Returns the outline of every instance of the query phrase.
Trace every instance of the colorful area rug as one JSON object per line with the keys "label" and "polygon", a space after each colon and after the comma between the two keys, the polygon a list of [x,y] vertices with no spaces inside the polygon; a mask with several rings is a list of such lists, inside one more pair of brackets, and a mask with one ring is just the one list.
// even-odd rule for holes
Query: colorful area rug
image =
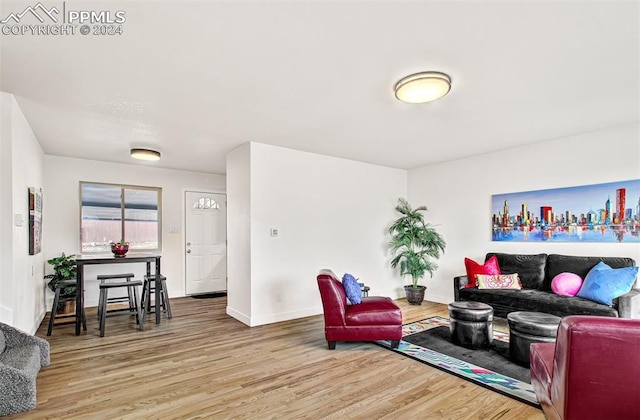
{"label": "colorful area rug", "polygon": [[[491,349],[474,354],[475,351],[451,344],[449,340],[449,320],[441,317],[433,317],[424,320],[404,325],[403,330],[403,339],[397,349],[390,349],[390,341],[379,341],[378,344],[412,359],[422,362],[499,393],[533,406],[540,408],[530,382],[529,369],[517,365],[508,360],[508,333],[494,331],[494,344]],[[486,366],[477,366],[470,361],[481,362]]]}

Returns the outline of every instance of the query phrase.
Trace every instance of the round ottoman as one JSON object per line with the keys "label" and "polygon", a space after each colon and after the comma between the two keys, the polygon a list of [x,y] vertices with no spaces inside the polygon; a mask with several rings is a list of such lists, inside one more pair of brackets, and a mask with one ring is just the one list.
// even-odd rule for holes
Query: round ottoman
{"label": "round ottoman", "polygon": [[450,325],[451,340],[453,344],[475,349],[489,346],[492,342],[493,338],[493,308],[486,304],[470,301],[451,302],[448,306]]}
{"label": "round ottoman", "polygon": [[509,339],[509,355],[511,360],[519,364],[526,366],[530,366],[530,344],[542,342],[551,343],[556,341],[557,328],[561,320],[559,316],[538,312],[527,312],[520,311],[507,314],[510,338]]}

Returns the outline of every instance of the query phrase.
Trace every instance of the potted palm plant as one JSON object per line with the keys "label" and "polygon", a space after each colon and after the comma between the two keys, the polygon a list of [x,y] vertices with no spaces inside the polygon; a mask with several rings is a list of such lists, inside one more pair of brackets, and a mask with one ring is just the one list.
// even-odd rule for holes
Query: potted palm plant
{"label": "potted palm plant", "polygon": [[[57,284],[61,281],[70,279],[75,280],[77,277],[77,267],[75,257],[75,255],[66,256],[64,252],[59,256],[46,261],[53,266],[54,273],[43,276],[50,281],[47,284],[50,289],[55,292]],[[75,296],[76,290],[76,286],[69,286],[61,290],[61,297],[70,297]],[[63,312],[74,312],[70,307],[69,310],[65,310],[65,304],[63,301],[56,310],[58,313]]]}
{"label": "potted palm plant", "polygon": [[389,244],[390,251],[394,256],[390,263],[392,269],[399,266],[401,276],[411,276],[413,284],[404,286],[407,300],[411,305],[420,305],[424,299],[426,286],[417,284],[427,271],[432,276],[437,267],[436,261],[444,251],[446,244],[443,238],[435,229],[433,225],[425,222],[423,212],[427,211],[427,206],[420,206],[412,209],[407,200],[400,198],[395,209],[400,216],[393,223],[388,230],[391,237]]}

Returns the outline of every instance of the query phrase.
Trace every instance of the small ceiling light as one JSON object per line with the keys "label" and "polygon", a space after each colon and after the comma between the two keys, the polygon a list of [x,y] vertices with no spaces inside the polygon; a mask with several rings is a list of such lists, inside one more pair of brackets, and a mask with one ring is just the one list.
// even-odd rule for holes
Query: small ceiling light
{"label": "small ceiling light", "polygon": [[157,151],[149,149],[139,148],[132,148],[130,151],[130,156],[135,159],[141,160],[152,161],[158,161],[161,157],[161,153]]}
{"label": "small ceiling light", "polygon": [[398,100],[408,103],[424,103],[436,100],[446,95],[451,90],[451,78],[446,74],[439,72],[428,71],[430,72],[422,72],[410,75],[403,78],[396,83],[394,87],[395,95]]}

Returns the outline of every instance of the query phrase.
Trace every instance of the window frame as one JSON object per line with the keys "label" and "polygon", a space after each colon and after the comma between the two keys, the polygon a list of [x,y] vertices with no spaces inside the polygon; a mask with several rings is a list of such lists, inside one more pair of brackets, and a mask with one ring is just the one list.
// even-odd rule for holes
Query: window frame
{"label": "window frame", "polygon": [[81,254],[101,254],[108,251],[83,251],[82,238],[83,219],[82,218],[83,202],[82,189],[83,185],[100,185],[120,188],[121,192],[120,212],[121,216],[121,238],[124,237],[124,240],[127,241],[126,237],[125,224],[126,220],[124,216],[125,212],[125,198],[124,189],[155,191],[158,194],[157,223],[158,238],[157,239],[158,247],[145,249],[131,249],[128,251],[132,253],[141,252],[162,252],[162,187],[154,187],[137,185],[86,181],[79,181],[78,191],[79,197],[79,249]]}

